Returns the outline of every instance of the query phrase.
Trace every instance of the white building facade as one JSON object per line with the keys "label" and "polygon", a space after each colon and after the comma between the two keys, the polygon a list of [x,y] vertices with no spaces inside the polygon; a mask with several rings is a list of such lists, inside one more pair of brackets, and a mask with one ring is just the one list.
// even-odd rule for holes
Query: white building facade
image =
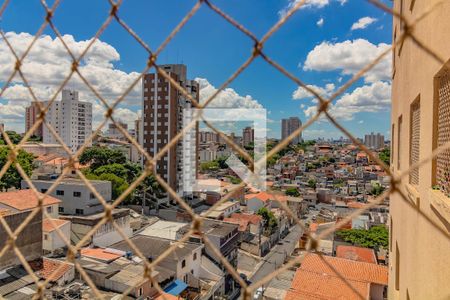
{"label": "white building facade", "polygon": [[[63,90],[61,101],[54,101],[49,108],[46,117],[46,122],[53,127],[67,146],[74,152],[78,150],[83,144],[85,144],[92,132],[92,104],[88,102],[83,102],[78,100],[78,91],[67,90]],[[43,126],[43,143],[48,144],[54,144],[59,143],[46,126]],[[43,105],[48,105],[49,101],[45,101]]]}

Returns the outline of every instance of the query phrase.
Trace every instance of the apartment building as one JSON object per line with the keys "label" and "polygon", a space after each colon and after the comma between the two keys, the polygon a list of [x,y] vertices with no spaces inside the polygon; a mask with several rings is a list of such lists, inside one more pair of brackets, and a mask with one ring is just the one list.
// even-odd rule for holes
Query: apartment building
{"label": "apartment building", "polygon": [[[192,102],[179,92],[173,84],[158,73],[151,73],[144,76],[142,80],[143,96],[142,104],[143,108],[142,113],[141,133],[142,137],[140,141],[145,150],[152,156],[153,156],[169,143],[183,127],[184,111],[192,107]],[[177,191],[183,191],[183,176],[190,177],[186,180],[194,180],[196,169],[196,157],[188,161],[183,161],[183,151],[187,151],[191,147],[195,156],[196,150],[196,143],[194,142],[190,145],[182,146],[186,139],[180,139],[179,142],[169,149],[165,155],[156,163],[156,170],[158,174],[166,180],[170,187]],[[185,65],[179,64],[161,65],[163,70],[195,99],[199,100],[199,87],[197,82],[187,79],[187,69]]]}
{"label": "apartment building", "polygon": [[[25,129],[27,133],[33,126],[37,121],[40,113],[40,109],[38,103],[34,101],[27,107],[26,106],[25,115]],[[33,135],[42,138],[43,134],[43,124],[41,123],[34,132]]]}
{"label": "apartment building", "polygon": [[[399,12],[411,23],[439,2],[441,4],[416,25],[413,32],[416,37],[446,61],[440,63],[409,38],[395,46],[392,56],[393,60],[392,78],[393,78],[391,123],[391,168],[397,174],[406,170],[414,163],[431,155],[434,149],[450,141],[450,76],[448,68],[450,61],[450,40],[448,36],[450,25],[450,1],[429,0],[425,1],[403,0],[394,0],[394,9]],[[448,299],[450,295],[448,280],[450,276],[449,236],[450,222],[450,181],[448,175],[450,164],[450,150],[446,150],[431,162],[412,172],[402,180],[400,187],[408,197],[406,201],[397,193],[391,194],[390,205],[391,218],[390,223],[389,272],[389,299]],[[405,28],[403,22],[394,17],[393,30],[393,40],[398,42]],[[429,222],[428,218],[438,225],[442,232]]]}
{"label": "apartment building", "polygon": [[245,127],[243,130],[243,138],[242,143],[243,141],[243,146],[248,146],[253,143],[254,143],[254,129],[250,127]]}
{"label": "apartment building", "polygon": [[384,147],[384,135],[383,135],[379,133],[376,134],[372,132],[372,133],[365,135],[364,139],[364,143],[368,148],[375,149],[380,149]]}
{"label": "apartment building", "polygon": [[[89,215],[103,211],[103,206],[99,200],[95,196],[82,180],[71,178],[66,178],[59,182],[59,183],[55,189],[49,195],[61,200],[59,207],[59,213],[63,214],[82,215]],[[107,203],[111,201],[112,193],[112,189],[111,182],[99,180],[91,180],[90,182]],[[54,180],[45,177],[41,177],[45,179],[32,180],[32,182],[38,191],[45,193],[54,184]],[[22,189],[27,189],[29,187],[26,181],[22,180],[21,185]]]}
{"label": "apartment building", "polygon": [[[78,91],[67,90],[63,90],[61,101],[54,101],[49,108],[46,117],[46,121],[56,131],[67,146],[74,152],[78,150],[82,145],[86,143],[92,132],[92,103],[79,101]],[[43,142],[47,144],[54,144],[59,142],[56,139],[46,126],[43,126]],[[44,105],[48,105],[48,101],[43,103]]]}
{"label": "apartment building", "polygon": [[[302,124],[301,120],[297,117],[291,117],[287,119],[282,119],[281,137],[283,141],[285,139],[296,130],[302,126]],[[301,133],[293,139],[291,140],[291,144],[297,144],[301,142],[302,140],[302,135]]]}

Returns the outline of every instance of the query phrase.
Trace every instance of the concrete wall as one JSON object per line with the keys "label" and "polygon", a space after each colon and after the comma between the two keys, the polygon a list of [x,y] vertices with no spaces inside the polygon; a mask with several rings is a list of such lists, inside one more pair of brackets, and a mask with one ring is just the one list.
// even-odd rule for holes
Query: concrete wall
{"label": "concrete wall", "polygon": [[[419,170],[419,185],[409,186],[408,175],[403,179],[401,187],[408,197],[413,207],[409,205],[397,194],[393,194],[390,199],[391,225],[391,241],[389,249],[389,299],[448,299],[450,295],[450,287],[447,282],[450,277],[450,242],[448,235],[450,228],[450,202],[448,197],[438,198],[440,192],[433,193],[432,189],[435,173],[432,164],[428,163]],[[420,158],[423,159],[431,155],[436,134],[432,124],[437,119],[434,112],[437,104],[434,85],[434,78],[442,68],[443,64],[435,60],[420,48],[411,40],[407,39],[401,48],[397,46],[393,54],[394,62],[391,121],[394,127],[392,170],[396,173],[407,170],[409,163],[410,119],[411,105],[420,95]],[[450,1],[443,1],[441,5],[420,22],[415,28],[414,33],[423,43],[438,53],[439,56],[448,61],[450,57],[450,41],[449,37],[450,21]],[[399,12],[402,4],[404,17],[412,21],[440,1],[436,0],[418,1],[411,8],[411,0],[395,0],[394,7]],[[434,221],[447,235],[440,232],[423,217],[419,214],[418,209]],[[394,20],[394,34],[399,39],[401,32],[400,21]],[[398,127],[398,119],[402,115],[402,128],[399,142]],[[398,167],[398,153],[400,158],[400,167]]]}
{"label": "concrete wall", "polygon": [[[52,252],[57,249],[62,248],[67,246],[56,230],[53,231],[49,233],[43,233],[43,235],[47,234],[47,241],[44,237],[43,239],[43,248],[44,250]],[[67,223],[63,225],[59,228],[62,232],[67,240],[70,241],[71,229],[71,224],[72,223],[68,222]]]}
{"label": "concrete wall", "polygon": [[[17,237],[16,245],[23,255],[28,260],[33,260],[42,256],[42,213],[37,213],[35,217],[31,221]],[[0,269],[4,269],[12,266],[21,264],[15,252],[10,249],[0,258]],[[5,221],[10,227],[13,232],[26,218],[31,212],[23,212],[10,215],[4,216]],[[0,226],[0,245],[3,247],[8,240],[8,235],[3,226]]]}

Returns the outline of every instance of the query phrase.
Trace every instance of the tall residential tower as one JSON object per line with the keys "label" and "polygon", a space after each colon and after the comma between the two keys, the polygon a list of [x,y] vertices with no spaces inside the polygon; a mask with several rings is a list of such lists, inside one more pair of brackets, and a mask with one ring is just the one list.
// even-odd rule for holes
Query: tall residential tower
{"label": "tall residential tower", "polygon": [[[291,117],[287,119],[282,119],[281,137],[283,141],[285,139],[296,130],[302,126],[302,124],[301,120],[297,117]],[[301,133],[293,139],[291,140],[291,144],[297,144],[301,142],[302,141],[302,137]]]}

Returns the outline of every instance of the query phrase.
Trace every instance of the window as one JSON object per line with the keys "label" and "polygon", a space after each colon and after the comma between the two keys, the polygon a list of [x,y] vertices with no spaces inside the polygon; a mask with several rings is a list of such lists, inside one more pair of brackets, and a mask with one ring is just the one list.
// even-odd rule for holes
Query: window
{"label": "window", "polygon": [[58,210],[60,213],[64,212],[64,207],[59,207]]}
{"label": "window", "polygon": [[48,189],[41,189],[41,193],[46,193]]}
{"label": "window", "polygon": [[92,193],[90,193],[90,199],[95,199],[95,195]]}
{"label": "window", "polygon": [[[419,162],[420,156],[420,97],[415,100],[411,106],[410,121],[410,156],[409,158],[410,162],[410,166],[415,163]],[[409,183],[413,185],[419,185],[419,169],[417,168],[410,171],[409,178]]]}
{"label": "window", "polygon": [[143,288],[142,287],[138,289],[137,296],[139,297],[143,295]]}
{"label": "window", "polygon": [[76,209],[75,212],[77,215],[81,215],[84,214],[84,210],[82,209]]}
{"label": "window", "polygon": [[[434,142],[435,146],[438,147],[450,142],[450,74],[446,73],[437,78],[437,93],[434,93],[438,96],[437,103],[437,117],[435,123],[437,135]],[[450,150],[446,149],[437,156],[435,162],[436,173],[435,183],[443,193],[450,196]]]}
{"label": "window", "polygon": [[193,256],[193,257],[194,262],[197,258],[197,253],[194,253]]}
{"label": "window", "polygon": [[181,267],[184,268],[186,265],[186,261],[184,260],[183,259]]}
{"label": "window", "polygon": [[398,292],[399,288],[399,287],[400,281],[399,283],[400,277],[399,279],[400,273],[400,255],[398,245],[396,242],[396,247],[395,264],[395,288]]}
{"label": "window", "polygon": [[64,195],[64,191],[62,190],[56,190],[56,195],[59,196],[63,196]]}
{"label": "window", "polygon": [[400,162],[401,154],[400,156],[401,151],[401,147],[402,121],[402,117],[401,115],[398,119],[397,137],[397,169],[400,170],[401,168],[401,160]]}
{"label": "window", "polygon": [[48,235],[46,234],[44,234],[44,240],[48,240]]}
{"label": "window", "polygon": [[74,197],[81,197],[81,192],[74,191],[73,194]]}
{"label": "window", "polygon": [[47,212],[48,213],[52,213],[52,210],[53,212],[52,206],[49,206],[46,208]]}

